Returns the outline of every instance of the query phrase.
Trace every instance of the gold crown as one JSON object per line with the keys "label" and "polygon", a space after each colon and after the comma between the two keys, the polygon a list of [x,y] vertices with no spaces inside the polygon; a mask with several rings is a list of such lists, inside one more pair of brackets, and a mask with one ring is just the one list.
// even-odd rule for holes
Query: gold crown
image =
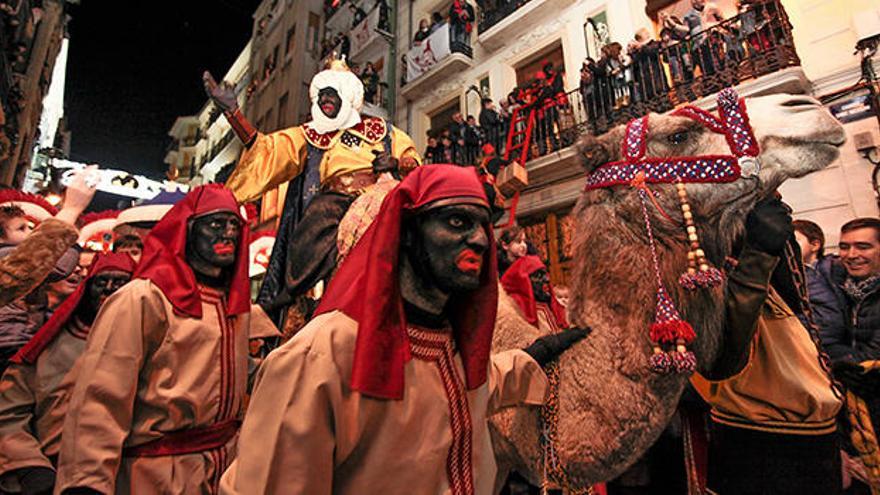
{"label": "gold crown", "polygon": [[348,66],[345,61],[344,56],[341,58],[337,58],[335,52],[325,60],[323,70],[346,71],[350,70]]}

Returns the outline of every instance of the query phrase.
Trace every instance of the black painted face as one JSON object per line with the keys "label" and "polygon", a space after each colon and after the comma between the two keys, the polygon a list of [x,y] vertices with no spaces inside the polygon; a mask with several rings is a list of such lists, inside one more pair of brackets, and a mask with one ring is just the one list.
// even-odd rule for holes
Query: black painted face
{"label": "black painted face", "polygon": [[218,212],[195,219],[192,223],[187,241],[187,258],[194,270],[200,273],[214,277],[219,276],[219,270],[234,265],[242,228],[240,219],[234,214],[230,212]]}
{"label": "black painted face", "polygon": [[538,302],[549,303],[551,297],[550,280],[548,272],[546,269],[540,269],[529,275],[535,299]]}
{"label": "black painted face", "polygon": [[480,206],[463,204],[440,207],[423,213],[416,218],[409,234],[407,250],[413,265],[419,276],[426,277],[429,282],[447,294],[473,290],[479,287],[481,274],[484,268],[484,256],[490,243],[486,229],[490,219],[488,209]]}
{"label": "black painted face", "polygon": [[338,115],[341,107],[341,98],[336,90],[331,87],[327,87],[320,90],[318,94],[318,103],[321,110],[326,116],[332,119]]}
{"label": "black painted face", "polygon": [[86,314],[88,319],[93,319],[104,302],[131,279],[131,274],[123,271],[107,271],[97,274],[88,281],[82,303],[82,314]]}

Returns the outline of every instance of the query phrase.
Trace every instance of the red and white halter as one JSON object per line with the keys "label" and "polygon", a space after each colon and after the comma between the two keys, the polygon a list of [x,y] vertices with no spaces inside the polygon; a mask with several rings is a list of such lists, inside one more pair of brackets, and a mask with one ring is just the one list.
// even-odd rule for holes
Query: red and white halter
{"label": "red and white halter", "polygon": [[671,115],[687,117],[697,121],[710,130],[725,136],[732,154],[666,157],[646,157],[648,129],[648,115],[632,120],[627,124],[625,139],[622,144],[622,160],[607,163],[594,170],[587,178],[585,191],[621,185],[630,185],[641,172],[647,184],[668,183],[728,183],[740,178],[744,166],[748,165],[757,172],[759,147],[750,126],[745,104],[733,88],[727,88],[718,93],[717,100],[719,117],[694,106],[686,106],[673,111]]}
{"label": "red and white halter", "polygon": [[674,111],[671,115],[684,116],[697,121],[710,130],[724,135],[732,154],[667,157],[646,157],[648,126],[648,116],[632,120],[627,125],[622,150],[623,159],[600,166],[587,176],[586,191],[617,186],[630,186],[637,189],[644,219],[657,287],[657,293],[654,320],[650,327],[649,336],[654,350],[648,365],[655,372],[663,374],[674,372],[688,374],[696,369],[696,357],[687,347],[696,337],[694,330],[679,314],[662,280],[653,231],[647,205],[652,202],[668,220],[673,221],[657,203],[648,185],[653,184],[675,184],[682,207],[682,212],[691,249],[688,254],[689,269],[679,279],[679,284],[687,290],[715,287],[723,281],[722,273],[710,265],[699,245],[697,232],[684,183],[729,183],[741,178],[743,168],[756,176],[760,169],[758,159],[759,147],[750,126],[744,102],[732,88],[720,91],[717,98],[718,117],[697,107],[687,106]]}

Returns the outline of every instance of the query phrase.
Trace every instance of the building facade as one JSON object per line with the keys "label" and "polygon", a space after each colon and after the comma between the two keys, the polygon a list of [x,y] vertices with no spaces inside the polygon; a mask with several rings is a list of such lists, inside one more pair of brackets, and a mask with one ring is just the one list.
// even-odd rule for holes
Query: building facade
{"label": "building facade", "polygon": [[[572,220],[568,214],[582,189],[583,177],[573,144],[582,132],[599,133],[649,111],[663,112],[688,102],[710,109],[717,91],[731,84],[744,96],[783,92],[811,94],[841,107],[864,96],[852,87],[864,70],[853,50],[858,41],[880,34],[880,6],[869,0],[794,0],[745,2],[715,1],[725,19],[701,34],[679,40],[660,41],[665,16],[683,16],[690,8],[690,0],[530,0],[510,2],[483,1],[474,7],[477,15],[471,31],[465,37],[450,35],[448,22],[430,35],[431,44],[413,42],[420,20],[450,13],[451,0],[416,0],[399,6],[397,51],[408,54],[408,77],[398,83],[395,122],[410,132],[420,150],[425,150],[429,134],[435,135],[455,112],[478,116],[481,96],[498,103],[517,88],[528,88],[548,62],[564,76],[564,93],[541,144],[540,132],[533,132],[526,156],[518,150],[514,159],[524,158],[529,174],[529,185],[518,200],[517,218],[548,263],[555,283],[565,282],[571,251]],[[781,192],[795,210],[795,217],[814,220],[826,230],[828,246],[835,246],[840,225],[855,216],[877,216],[877,196],[872,186],[873,165],[864,156],[865,142],[880,143],[877,117],[866,116],[844,124],[850,137],[833,166],[802,179],[786,183]],[[633,39],[645,43],[654,39],[652,56],[631,54],[609,70],[603,84],[581,86],[581,70],[588,58],[597,63],[614,56],[613,49],[626,53]]]}
{"label": "building facade", "polygon": [[42,110],[43,99],[50,87],[54,65],[66,34],[66,0],[45,0],[38,2],[26,0],[0,4],[0,185],[19,187],[30,164],[31,156],[37,136]]}

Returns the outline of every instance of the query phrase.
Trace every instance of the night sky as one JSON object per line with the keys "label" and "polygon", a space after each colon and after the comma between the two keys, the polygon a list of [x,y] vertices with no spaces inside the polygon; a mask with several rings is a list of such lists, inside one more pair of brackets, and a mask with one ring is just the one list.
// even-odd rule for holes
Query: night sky
{"label": "night sky", "polygon": [[167,167],[162,161],[170,139],[166,134],[177,116],[194,114],[199,111],[206,100],[201,84],[201,72],[208,68],[218,79],[222,77],[250,38],[253,14],[260,0],[200,0],[143,2],[82,0],[82,4],[70,6],[70,43],[65,101],[65,112],[72,135],[71,160],[96,162],[105,167],[121,169],[160,179]]}

